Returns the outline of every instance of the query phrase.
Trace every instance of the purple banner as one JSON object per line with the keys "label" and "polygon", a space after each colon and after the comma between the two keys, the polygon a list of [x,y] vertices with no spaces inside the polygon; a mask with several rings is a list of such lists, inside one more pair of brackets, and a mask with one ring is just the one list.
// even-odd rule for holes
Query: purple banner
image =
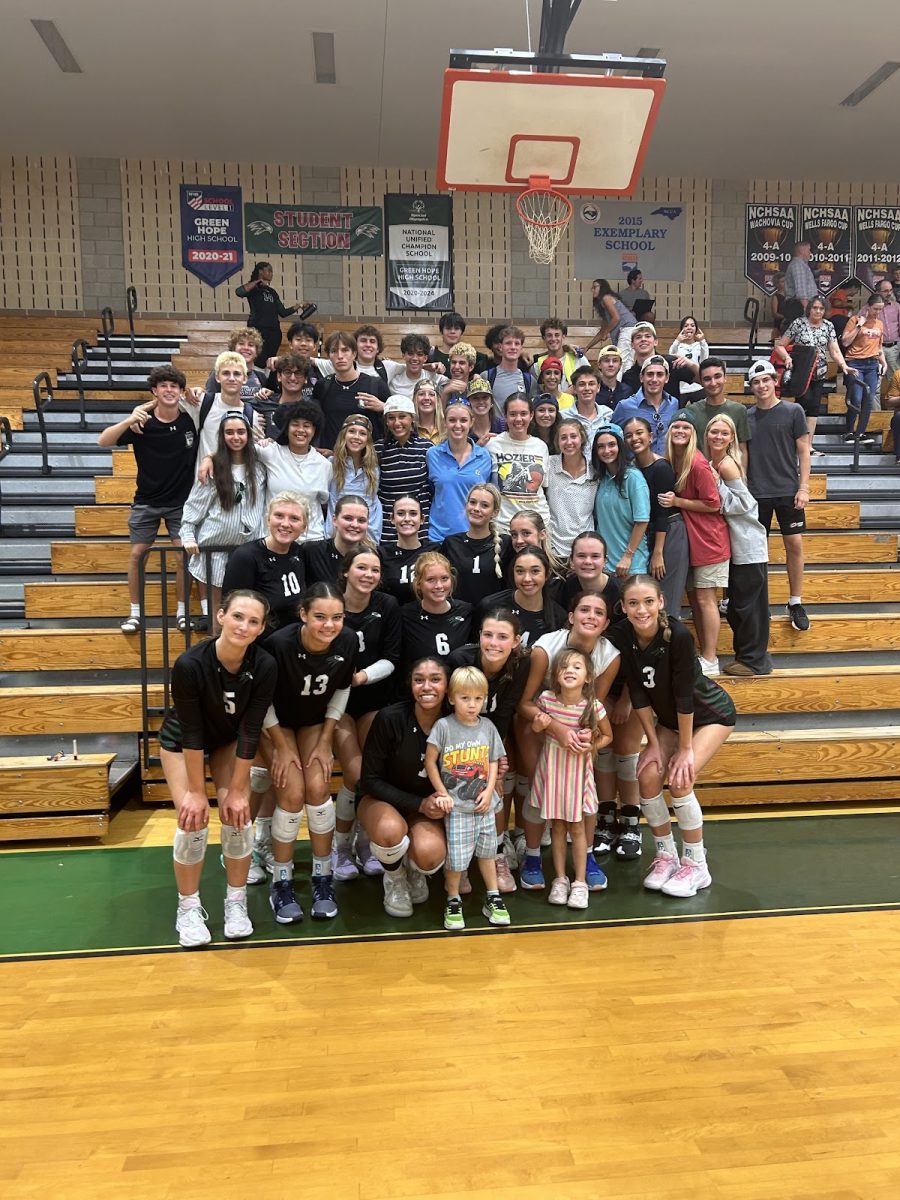
{"label": "purple banner", "polygon": [[220,185],[181,184],[180,190],[181,231],[182,237],[182,263],[185,269],[213,288],[241,270],[243,262],[242,196],[240,187]]}

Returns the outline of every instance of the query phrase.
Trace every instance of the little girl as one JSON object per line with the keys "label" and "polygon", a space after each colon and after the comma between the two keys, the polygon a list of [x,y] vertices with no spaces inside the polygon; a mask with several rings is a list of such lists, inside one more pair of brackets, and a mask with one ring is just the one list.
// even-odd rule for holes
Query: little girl
{"label": "little girl", "polygon": [[[612,742],[612,731],[604,707],[594,696],[594,674],[590,656],[581,650],[571,648],[560,651],[554,658],[551,673],[552,689],[542,692],[537,701],[539,710],[532,723],[533,732],[546,734],[533,783],[533,799],[540,804],[541,816],[552,823],[552,855],[555,877],[549,893],[549,903],[579,909],[587,909],[589,893],[586,877],[587,846],[584,814],[596,814],[598,802],[593,767],[594,753]],[[574,876],[571,888],[565,873],[567,835],[571,836]]]}

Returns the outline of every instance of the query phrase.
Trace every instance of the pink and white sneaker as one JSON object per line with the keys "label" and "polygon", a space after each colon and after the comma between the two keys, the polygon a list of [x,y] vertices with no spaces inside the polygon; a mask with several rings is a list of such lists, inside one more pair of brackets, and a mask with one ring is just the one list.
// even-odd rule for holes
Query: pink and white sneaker
{"label": "pink and white sneaker", "polygon": [[711,875],[706,864],[683,858],[680,867],[662,885],[660,889],[663,894],[680,898],[687,898],[695,896],[697,892],[710,886],[712,882]]}
{"label": "pink and white sneaker", "polygon": [[676,855],[671,855],[663,853],[658,853],[652,862],[650,870],[643,880],[643,885],[645,889],[653,891],[661,891],[666,883],[679,869],[679,861]]}

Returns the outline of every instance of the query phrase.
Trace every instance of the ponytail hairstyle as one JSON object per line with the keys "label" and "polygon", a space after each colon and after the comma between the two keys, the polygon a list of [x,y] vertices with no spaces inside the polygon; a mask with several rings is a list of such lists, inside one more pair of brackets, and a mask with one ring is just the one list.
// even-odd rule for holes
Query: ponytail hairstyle
{"label": "ponytail hairstyle", "polygon": [[549,562],[551,577],[563,579],[566,573],[564,562],[553,552],[550,537],[543,517],[537,512],[526,510],[515,513],[511,518],[509,524],[511,530],[514,523],[525,522],[536,532],[538,540],[536,544],[542,549]]}
{"label": "ponytail hairstyle", "polygon": [[250,282],[253,282],[259,279],[262,270],[267,269],[271,267],[271,263],[266,261],[259,261],[254,266],[250,278]]}
{"label": "ponytail hairstyle", "polygon": [[333,476],[336,492],[340,495],[344,489],[350,457],[350,453],[346,448],[346,431],[352,427],[361,427],[367,431],[367,441],[361,453],[361,466],[366,482],[366,495],[374,500],[378,490],[378,463],[374,447],[373,429],[371,421],[362,412],[347,416],[335,440],[332,460]]}
{"label": "ponytail hairstyle", "polygon": [[[336,585],[343,598],[347,588],[347,575],[352,564],[359,556],[368,555],[373,557],[378,561],[380,570],[382,566],[381,558],[376,548],[363,543],[349,551],[344,557],[339,567]],[[380,579],[376,589],[381,585]]]}
{"label": "ponytail hairstyle", "polygon": [[590,655],[577,648],[565,647],[555,655],[551,669],[551,685],[555,694],[559,696],[559,676],[568,664],[575,659],[581,660],[586,668],[587,676],[582,693],[585,703],[578,724],[578,728],[587,728],[596,733],[597,723],[594,690],[594,670]]}
{"label": "ponytail hairstyle", "polygon": [[[695,457],[698,452],[695,427],[685,418],[676,415],[672,424],[678,423],[688,425],[692,431],[686,447],[674,446],[672,442],[671,425],[666,433],[665,450],[665,456],[671,465],[676,475],[674,491],[679,495],[684,487],[691,470]],[[676,457],[680,462],[680,467],[676,462]]]}
{"label": "ponytail hairstyle", "polygon": [[259,466],[250,423],[242,410],[234,410],[227,413],[219,425],[216,447],[212,457],[213,481],[222,511],[232,511],[239,502],[237,485],[233,475],[231,453],[225,441],[225,426],[229,421],[242,420],[247,430],[247,442],[244,448],[245,486],[251,508],[256,505],[259,480]]}
{"label": "ponytail hairstyle", "polygon": [[540,546],[526,545],[515,552],[511,561],[508,574],[509,583],[514,593],[516,588],[515,577],[515,565],[522,558],[530,555],[538,560],[543,566],[545,573],[545,579],[542,589],[542,616],[549,630],[553,625],[553,614],[554,604],[550,595],[551,565],[548,555]]}
{"label": "ponytail hairstyle", "polygon": [[218,607],[226,614],[235,602],[244,599],[255,601],[263,607],[264,624],[268,617],[270,609],[269,601],[256,590],[248,588],[235,588],[223,596]]}
{"label": "ponytail hairstyle", "polygon": [[469,490],[466,496],[466,503],[475,492],[484,492],[491,497],[493,508],[493,514],[489,521],[489,529],[494,541],[494,569],[496,578],[502,581],[503,575],[501,560],[502,538],[497,526],[496,519],[501,509],[501,495],[496,486],[490,483],[476,483]]}
{"label": "ponytail hairstyle", "polygon": [[318,581],[305,589],[298,602],[298,616],[301,626],[305,624],[303,617],[303,613],[308,611],[312,604],[317,600],[329,599],[339,601],[343,612],[345,608],[344,598],[341,592],[335,584],[327,581]]}
{"label": "ponytail hairstyle", "polygon": [[452,599],[457,580],[457,572],[445,555],[436,551],[427,551],[419,556],[415,561],[410,584],[411,589],[416,599],[417,603],[421,604],[422,593],[421,586],[422,580],[426,571],[429,567],[436,566],[444,568],[451,578],[452,584],[450,599]]}
{"label": "ponytail hairstyle", "polygon": [[[521,646],[521,624],[517,616],[509,608],[497,607],[488,611],[482,619],[482,629],[485,621],[492,620],[509,625],[518,641],[511,651],[506,663],[496,678],[495,693],[499,691],[514,679],[520,661],[529,655],[529,650]],[[484,671],[479,644],[477,659],[480,669]]]}
{"label": "ponytail hairstyle", "polygon": [[[626,578],[621,589],[621,600],[624,601],[627,592],[634,587],[647,587],[653,590],[664,603],[664,595],[662,587],[652,575],[646,574],[633,574]],[[663,641],[668,644],[671,640],[671,629],[669,623],[669,615],[662,606],[658,614],[659,625],[663,632]]]}

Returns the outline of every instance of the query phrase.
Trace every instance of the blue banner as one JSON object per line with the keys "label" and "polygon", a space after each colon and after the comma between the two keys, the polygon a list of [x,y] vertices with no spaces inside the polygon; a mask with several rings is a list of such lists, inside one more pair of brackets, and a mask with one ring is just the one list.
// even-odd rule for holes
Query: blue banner
{"label": "blue banner", "polygon": [[185,269],[213,288],[241,270],[243,265],[242,197],[240,187],[217,185],[181,184],[180,189],[182,263]]}

